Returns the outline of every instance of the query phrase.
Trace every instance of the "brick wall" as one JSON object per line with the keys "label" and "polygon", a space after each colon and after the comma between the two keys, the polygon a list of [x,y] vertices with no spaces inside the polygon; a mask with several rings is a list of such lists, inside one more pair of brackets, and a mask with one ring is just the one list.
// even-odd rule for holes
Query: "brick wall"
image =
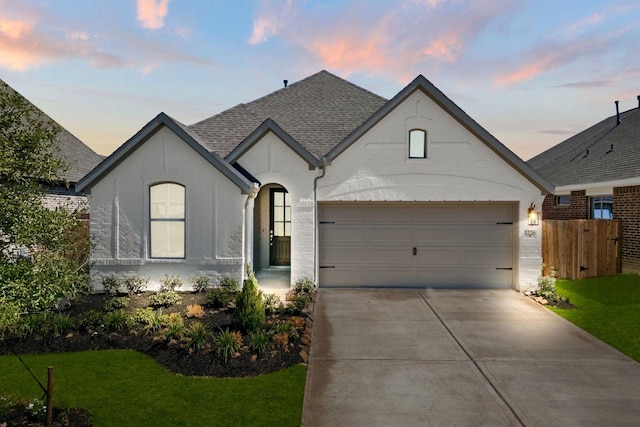
{"label": "brick wall", "polygon": [[613,192],[613,212],[614,218],[622,220],[622,261],[623,271],[636,272],[640,273],[640,185],[638,186],[616,187]]}
{"label": "brick wall", "polygon": [[555,195],[547,195],[543,203],[542,210],[542,218],[550,220],[561,220],[584,219],[588,219],[589,213],[589,199],[586,195],[586,190],[571,191],[570,205],[564,206],[557,206],[555,203]]}

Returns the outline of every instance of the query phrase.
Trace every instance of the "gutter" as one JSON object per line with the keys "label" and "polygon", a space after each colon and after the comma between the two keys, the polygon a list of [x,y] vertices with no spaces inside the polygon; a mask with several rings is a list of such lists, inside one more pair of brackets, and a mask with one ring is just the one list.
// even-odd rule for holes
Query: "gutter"
{"label": "gutter", "polygon": [[313,218],[314,226],[313,230],[314,260],[314,269],[313,267],[314,275],[314,283],[317,289],[319,285],[318,281],[319,279],[318,262],[319,253],[318,240],[318,214],[317,191],[317,184],[319,180],[325,177],[326,171],[326,167],[332,164],[326,160],[326,157],[322,157],[321,161],[319,166],[322,171],[321,175],[316,176],[314,179],[313,189],[314,205],[314,211]]}

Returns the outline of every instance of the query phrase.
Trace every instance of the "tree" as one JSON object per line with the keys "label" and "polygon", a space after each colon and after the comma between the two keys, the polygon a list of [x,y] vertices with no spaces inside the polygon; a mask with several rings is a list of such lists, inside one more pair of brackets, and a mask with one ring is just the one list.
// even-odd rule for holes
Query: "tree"
{"label": "tree", "polygon": [[0,331],[16,322],[22,314],[49,309],[58,305],[63,297],[72,298],[89,287],[86,260],[82,252],[88,250],[88,236],[81,237],[86,227],[77,217],[76,213],[64,208],[49,210],[43,205],[44,185],[59,183],[67,170],[67,166],[57,147],[57,135],[60,130],[59,126],[6,84],[0,80]]}

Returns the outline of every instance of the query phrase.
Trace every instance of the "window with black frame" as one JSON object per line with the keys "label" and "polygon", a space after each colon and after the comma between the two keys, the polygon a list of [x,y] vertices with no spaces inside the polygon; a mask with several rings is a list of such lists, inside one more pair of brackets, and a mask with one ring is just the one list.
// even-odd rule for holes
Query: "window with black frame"
{"label": "window with black frame", "polygon": [[613,219],[613,195],[604,195],[602,196],[594,196],[590,198],[590,219]]}

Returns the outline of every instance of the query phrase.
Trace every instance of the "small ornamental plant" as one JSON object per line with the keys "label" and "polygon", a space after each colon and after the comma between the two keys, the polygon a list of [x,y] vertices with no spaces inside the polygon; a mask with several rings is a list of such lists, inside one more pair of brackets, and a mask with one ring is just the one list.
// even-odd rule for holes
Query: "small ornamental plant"
{"label": "small ornamental plant", "polygon": [[220,330],[220,333],[213,339],[216,346],[216,355],[226,363],[228,363],[229,359],[236,353],[238,352],[242,344],[242,337],[239,331],[231,331],[227,328],[226,330]]}
{"label": "small ornamental plant", "polygon": [[192,282],[193,290],[198,293],[202,292],[206,292],[211,286],[210,279],[208,276],[200,276],[194,277],[192,278]]}
{"label": "small ornamental plant", "polygon": [[194,304],[192,305],[188,305],[187,307],[187,311],[186,316],[189,318],[202,318],[205,314],[204,310],[202,306],[198,304]]}
{"label": "small ornamental plant", "polygon": [[233,317],[234,321],[244,330],[248,332],[257,330],[261,328],[265,321],[265,313],[264,304],[262,298],[262,293],[258,288],[258,283],[252,271],[249,271],[248,278],[243,283],[243,288],[236,298],[236,306]]}
{"label": "small ornamental plant", "polygon": [[149,278],[137,275],[130,275],[125,278],[124,283],[124,287],[127,289],[128,293],[134,295],[142,293],[147,286],[149,282]]}

